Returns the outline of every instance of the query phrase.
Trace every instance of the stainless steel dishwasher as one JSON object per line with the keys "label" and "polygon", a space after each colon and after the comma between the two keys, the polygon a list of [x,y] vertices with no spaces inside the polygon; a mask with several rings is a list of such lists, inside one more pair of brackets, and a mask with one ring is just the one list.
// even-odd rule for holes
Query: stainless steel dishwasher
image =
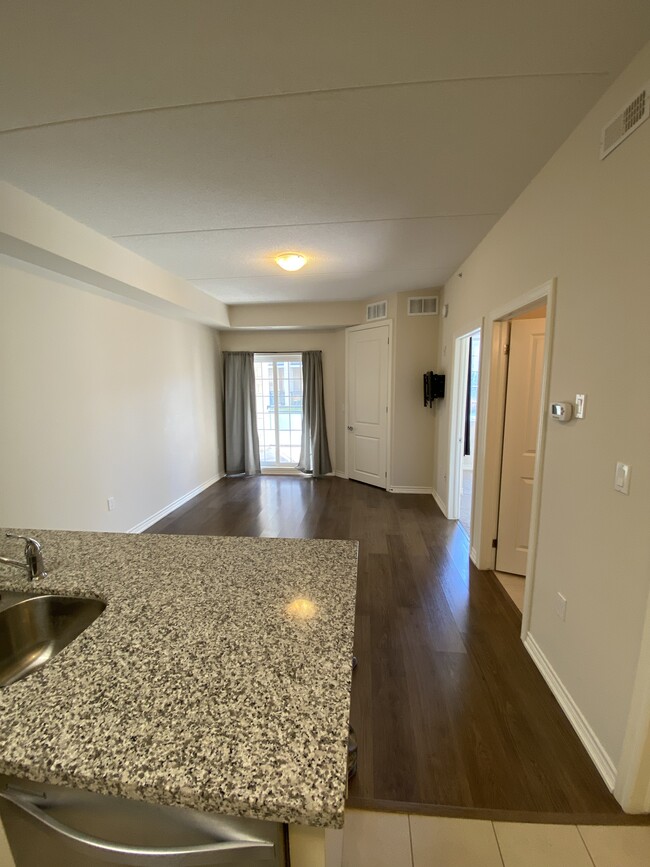
{"label": "stainless steel dishwasher", "polygon": [[9,844],[17,867],[101,867],[106,864],[159,867],[235,867],[285,867],[289,864],[285,825],[253,819],[208,814],[184,808],[159,806],[139,801],[101,795],[79,790],[0,776],[0,811]]}

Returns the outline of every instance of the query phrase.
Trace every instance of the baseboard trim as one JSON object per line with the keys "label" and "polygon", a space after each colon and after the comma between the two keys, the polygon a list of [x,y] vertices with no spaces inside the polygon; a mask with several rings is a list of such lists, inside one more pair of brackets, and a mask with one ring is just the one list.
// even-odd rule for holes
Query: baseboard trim
{"label": "baseboard trim", "polygon": [[432,495],[432,487],[404,486],[391,486],[388,490],[393,493],[404,494],[423,494]]}
{"label": "baseboard trim", "polygon": [[560,705],[609,789],[613,791],[617,772],[614,764],[573,698],[566,688],[539,646],[529,631],[524,642],[524,646]]}
{"label": "baseboard trim", "polygon": [[436,490],[432,488],[431,492],[434,500],[440,509],[444,517],[448,518],[447,508],[446,505]]}
{"label": "baseboard trim", "polygon": [[470,550],[470,559],[478,569],[478,560],[476,548],[472,546]]}
{"label": "baseboard trim", "polygon": [[333,474],[337,477],[344,479],[349,479],[349,478],[348,474],[342,471],[337,471]]}
{"label": "baseboard trim", "polygon": [[127,531],[129,533],[137,534],[142,532],[196,496],[216,482],[223,478],[226,474],[217,474],[170,504],[164,507],[154,514],[145,519]]}

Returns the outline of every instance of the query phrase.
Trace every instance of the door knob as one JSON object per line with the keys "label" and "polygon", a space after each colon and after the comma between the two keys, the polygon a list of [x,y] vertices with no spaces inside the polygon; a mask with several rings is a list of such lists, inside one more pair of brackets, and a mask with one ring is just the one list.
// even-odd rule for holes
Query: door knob
{"label": "door knob", "polygon": [[347,427],[348,431],[353,431],[353,426],[349,425]]}

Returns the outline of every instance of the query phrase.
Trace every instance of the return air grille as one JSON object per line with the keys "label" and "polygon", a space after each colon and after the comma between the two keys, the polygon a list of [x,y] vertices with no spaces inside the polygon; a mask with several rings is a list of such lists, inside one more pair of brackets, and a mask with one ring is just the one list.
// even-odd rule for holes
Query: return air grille
{"label": "return air grille", "polygon": [[382,301],[367,305],[367,312],[366,317],[367,321],[370,321],[379,319],[383,319],[387,317],[387,301]]}
{"label": "return air grille", "polygon": [[437,295],[432,297],[409,297],[408,302],[407,311],[409,316],[432,315],[436,315],[438,312],[438,299]]}
{"label": "return air grille", "polygon": [[601,135],[601,147],[600,158],[603,159],[610,153],[647,119],[650,113],[650,85],[646,85],[644,89],[631,100],[603,129]]}

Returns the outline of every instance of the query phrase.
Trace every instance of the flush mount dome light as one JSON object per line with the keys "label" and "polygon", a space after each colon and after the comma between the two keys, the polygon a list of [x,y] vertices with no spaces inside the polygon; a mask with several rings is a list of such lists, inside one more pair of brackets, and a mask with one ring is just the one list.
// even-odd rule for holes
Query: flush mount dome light
{"label": "flush mount dome light", "polygon": [[296,271],[301,269],[306,263],[306,257],[301,254],[293,252],[288,252],[281,254],[275,258],[275,262],[283,269],[287,271]]}

